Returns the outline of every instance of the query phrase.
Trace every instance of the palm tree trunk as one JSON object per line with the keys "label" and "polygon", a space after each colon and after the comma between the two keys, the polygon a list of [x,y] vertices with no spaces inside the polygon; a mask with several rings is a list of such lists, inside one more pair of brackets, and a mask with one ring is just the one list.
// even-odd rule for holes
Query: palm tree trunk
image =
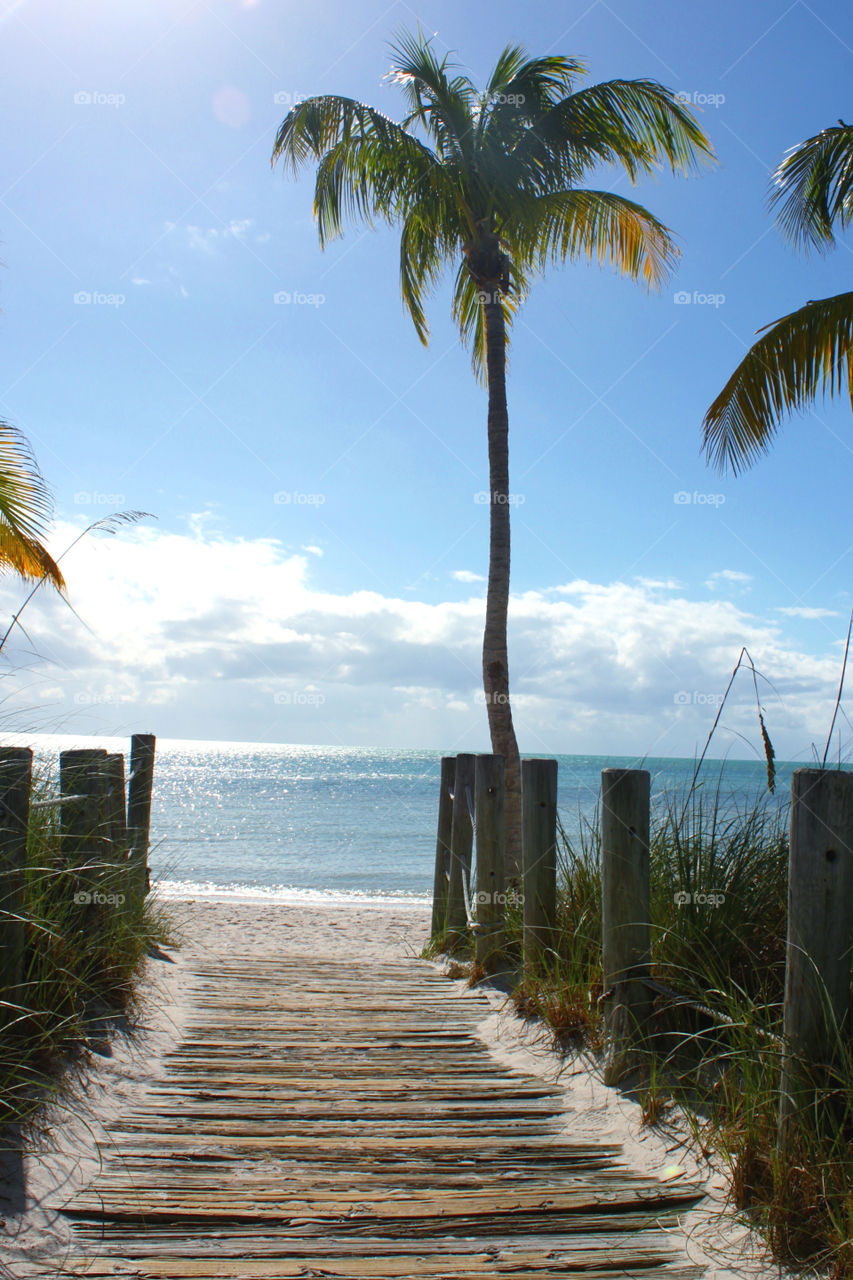
{"label": "palm tree trunk", "polygon": [[510,520],[508,442],[508,415],[506,393],[506,333],[499,289],[494,285],[482,293],[485,316],[488,389],[488,434],[490,509],[489,568],[483,650],[483,682],[493,752],[505,758],[506,873],[508,878],[519,880],[521,876],[521,794],[520,761],[510,705],[507,645],[507,617],[510,581]]}

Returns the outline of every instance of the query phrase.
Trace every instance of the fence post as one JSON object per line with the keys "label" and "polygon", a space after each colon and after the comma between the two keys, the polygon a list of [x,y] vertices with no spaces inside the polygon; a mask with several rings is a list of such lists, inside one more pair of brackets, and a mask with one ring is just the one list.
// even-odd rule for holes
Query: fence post
{"label": "fence post", "polygon": [[106,784],[106,815],[107,835],[111,848],[111,861],[121,864],[125,861],[128,851],[125,797],[125,781],[124,758],[121,753],[107,755],[104,769]]}
{"label": "fence post", "polygon": [[523,957],[525,969],[535,969],[555,942],[556,908],[556,843],[557,761],[553,759],[526,759],[521,762],[522,791],[523,935]]}
{"label": "fence post", "polygon": [[107,859],[107,835],[105,805],[105,777],[104,770],[107,753],[105,749],[78,749],[60,752],[60,791],[63,802],[60,808],[60,847],[63,866],[74,871],[77,892],[92,894],[96,891]]}
{"label": "fence post", "polygon": [[467,928],[466,874],[470,874],[473,840],[473,829],[469,807],[469,799],[473,806],[474,772],[475,755],[466,753],[456,756],[456,762],[452,808],[450,876],[448,887],[447,918],[447,949],[452,950],[465,936]]}
{"label": "fence post", "polygon": [[126,818],[124,758],[122,754],[109,754],[102,765],[105,793],[104,804],[108,868],[107,877],[109,881],[105,888],[116,895],[116,905],[118,910],[131,906],[132,892],[129,880],[128,848]]}
{"label": "fence post", "polygon": [[[32,767],[32,751],[27,748],[0,748],[0,998],[10,1004],[20,1004],[23,981],[23,964],[25,944],[25,927],[23,918],[25,873]],[[0,1010],[0,1023],[13,1020],[13,1010]]]}
{"label": "fence post", "polygon": [[445,932],[447,919],[448,885],[448,875],[450,864],[451,830],[453,801],[452,797],[456,768],[456,757],[449,756],[441,758],[441,774],[435,861],[431,937],[435,940],[442,938]]}
{"label": "fence post", "polygon": [[128,837],[131,841],[129,878],[131,887],[131,901],[140,909],[150,886],[148,859],[151,803],[156,739],[154,735],[134,734],[131,741],[130,775],[128,787],[128,804],[127,819]]}
{"label": "fence post", "polygon": [[786,1145],[791,1119],[811,1099],[815,1084],[826,1078],[840,1043],[835,1028],[847,1039],[850,1027],[851,942],[853,938],[853,773],[819,769],[800,769],[793,772],[789,862],[788,917],[779,1130],[780,1146]]}
{"label": "fence post", "polygon": [[615,1084],[637,1061],[634,1051],[645,1030],[650,1004],[649,989],[637,979],[650,974],[650,773],[645,770],[610,768],[602,770],[600,866],[602,898],[602,959],[604,992],[612,992],[605,1005],[608,1050],[604,1073],[605,1084]]}
{"label": "fence post", "polygon": [[474,796],[476,833],[476,912],[475,959],[486,973],[493,972],[500,962],[504,942],[506,833],[504,816],[505,764],[503,755],[482,754],[476,756]]}

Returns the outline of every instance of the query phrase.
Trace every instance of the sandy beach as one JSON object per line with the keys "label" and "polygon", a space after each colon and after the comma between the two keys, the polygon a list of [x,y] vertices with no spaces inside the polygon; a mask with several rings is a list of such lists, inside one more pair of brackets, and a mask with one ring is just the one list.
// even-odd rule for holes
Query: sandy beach
{"label": "sandy beach", "polygon": [[[0,1275],[13,1279],[54,1274],[41,1260],[71,1249],[71,1227],[55,1208],[97,1174],[100,1152],[109,1149],[109,1128],[127,1106],[136,1105],[162,1077],[164,1056],[179,1040],[188,1009],[189,976],[196,961],[239,956],[300,956],[364,962],[418,955],[426,940],[430,916],[426,906],[306,905],[293,903],[200,899],[168,902],[180,944],[147,959],[138,1016],[130,1035],[118,1035],[106,1051],[87,1053],[74,1071],[73,1089],[65,1105],[50,1107],[20,1168],[7,1160],[0,1185]],[[553,1053],[548,1034],[540,1027],[520,1021],[498,992],[488,994],[492,1012],[479,1023],[478,1032],[498,1060],[560,1084],[565,1099],[566,1117],[574,1131],[622,1142],[625,1161],[636,1169],[673,1179],[698,1174],[707,1180],[708,1201],[685,1217],[679,1235],[690,1260],[707,1264],[709,1280],[768,1279],[784,1274],[768,1261],[760,1239],[744,1229],[727,1208],[724,1172],[690,1156],[686,1126],[674,1121],[655,1133],[641,1127],[639,1105],[602,1084],[589,1064]],[[467,991],[464,981],[454,981],[458,993]]]}

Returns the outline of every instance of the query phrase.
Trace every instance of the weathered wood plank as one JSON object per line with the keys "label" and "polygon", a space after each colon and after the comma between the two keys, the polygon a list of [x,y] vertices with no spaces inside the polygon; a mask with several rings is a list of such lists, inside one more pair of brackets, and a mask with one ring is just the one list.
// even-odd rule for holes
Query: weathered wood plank
{"label": "weathered wood plank", "polygon": [[231,960],[217,968],[199,967],[193,991],[194,1012],[182,1045],[166,1059],[166,1078],[143,1105],[123,1115],[93,1186],[63,1207],[76,1226],[81,1248],[74,1264],[58,1263],[55,1275],[98,1278],[124,1273],[163,1280],[289,1280],[316,1275],[363,1280],[508,1276],[541,1280],[582,1273],[588,1280],[625,1275],[694,1280],[703,1273],[675,1249],[665,1233],[702,1191],[688,1182],[663,1183],[625,1168],[618,1145],[571,1130],[558,1088],[497,1063],[476,1033],[489,1004],[474,993],[462,996],[431,969],[414,961],[353,972],[347,965],[312,960]]}

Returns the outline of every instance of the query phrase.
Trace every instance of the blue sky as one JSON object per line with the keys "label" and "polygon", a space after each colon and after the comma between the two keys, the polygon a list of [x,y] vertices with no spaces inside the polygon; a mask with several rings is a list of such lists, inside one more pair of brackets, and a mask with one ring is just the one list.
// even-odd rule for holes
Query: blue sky
{"label": "blue sky", "polygon": [[[828,729],[851,602],[850,484],[853,434],[849,405],[829,402],[786,424],[771,455],[736,480],[709,472],[699,452],[701,416],[761,326],[806,301],[846,289],[852,241],[824,259],[797,257],[767,215],[768,174],[788,147],[850,113],[853,17],[828,0],[698,4],[617,2],[477,5],[208,3],[0,0],[0,79],[5,141],[0,203],[0,413],[27,433],[55,493],[59,551],[90,521],[117,509],[143,509],[158,519],[110,538],[89,536],[63,561],[78,619],[55,601],[37,598],[24,616],[31,642],[7,649],[7,713],[16,726],[108,731],[148,726],[167,736],[486,749],[478,654],[487,548],[485,397],[450,324],[447,288],[429,306],[433,340],[424,350],[401,308],[395,231],[355,229],[321,253],[311,213],[312,183],[269,168],[275,128],[296,95],[342,91],[400,116],[400,94],[386,79],[392,33],[419,24],[480,81],[506,43],[585,58],[591,80],[647,75],[691,97],[718,154],[718,166],[686,181],[661,174],[632,192],[677,233],[683,258],[669,286],[654,296],[598,267],[573,264],[538,283],[513,332],[509,386],[514,534],[510,661],[521,750],[684,755],[701,746],[742,643],[768,678],[762,695],[779,754],[802,759]],[[726,710],[719,749],[750,757],[758,743],[747,681]],[[630,192],[625,178],[603,170],[597,185]],[[0,604],[11,614],[22,593],[7,581]]]}

